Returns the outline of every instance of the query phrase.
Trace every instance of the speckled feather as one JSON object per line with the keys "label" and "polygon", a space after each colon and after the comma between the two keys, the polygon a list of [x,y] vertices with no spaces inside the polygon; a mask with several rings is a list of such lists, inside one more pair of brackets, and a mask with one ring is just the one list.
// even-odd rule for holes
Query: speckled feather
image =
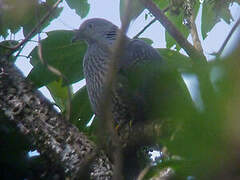
{"label": "speckled feather", "polygon": [[[88,44],[88,48],[84,58],[83,65],[84,73],[88,92],[93,111],[98,115],[100,114],[101,104],[103,92],[104,87],[109,66],[111,59],[111,54],[106,47],[110,48],[115,43],[116,39],[118,28],[111,23],[103,19],[96,19],[98,18],[85,21],[80,27],[77,33],[75,38],[84,39]],[[136,96],[132,96],[128,93],[126,81],[128,80],[124,77],[124,73],[121,73],[122,69],[124,71],[132,68],[137,65],[147,63],[150,61],[162,61],[161,57],[156,50],[147,44],[143,40],[132,39],[125,37],[125,46],[122,57],[120,58],[117,76],[114,85],[111,90],[112,110],[114,120],[118,123],[122,123],[130,120],[143,119],[144,117],[143,111],[141,111],[142,106],[141,103],[142,100]]]}

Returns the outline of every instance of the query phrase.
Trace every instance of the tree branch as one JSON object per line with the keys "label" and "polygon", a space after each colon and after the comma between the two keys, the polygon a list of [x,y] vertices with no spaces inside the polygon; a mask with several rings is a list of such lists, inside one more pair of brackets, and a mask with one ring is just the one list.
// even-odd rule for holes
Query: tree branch
{"label": "tree branch", "polygon": [[98,156],[98,151],[95,145],[83,134],[79,132],[77,128],[63,118],[53,107],[51,103],[46,100],[38,91],[34,91],[32,85],[26,81],[24,77],[14,65],[4,58],[0,58],[0,68],[2,72],[0,74],[0,108],[9,119],[15,123],[22,133],[33,138],[33,143],[41,154],[49,158],[50,162],[55,163],[59,163],[63,166],[66,176],[71,179],[78,178],[82,168],[91,162],[92,162],[91,177],[98,180],[101,176],[104,179],[111,179],[112,173],[112,166],[104,155]]}
{"label": "tree branch", "polygon": [[239,18],[236,23],[235,23],[233,27],[229,33],[227,37],[221,47],[217,53],[218,58],[220,55],[221,57],[221,55],[229,40],[233,34],[235,30],[236,30],[240,23],[240,18]]}
{"label": "tree branch", "polygon": [[152,1],[153,0],[140,0],[144,5],[155,17],[166,29],[169,33],[177,42],[186,52],[190,57],[190,58],[196,62],[206,62],[206,60],[205,56],[193,47],[182,34],[175,26],[164,14]]}

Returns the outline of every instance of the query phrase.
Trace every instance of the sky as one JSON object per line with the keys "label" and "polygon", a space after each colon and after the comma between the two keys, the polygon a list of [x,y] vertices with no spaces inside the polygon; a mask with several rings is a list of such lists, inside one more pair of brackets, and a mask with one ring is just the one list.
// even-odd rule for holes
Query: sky
{"label": "sky", "polygon": [[[107,19],[112,22],[118,26],[120,26],[119,4],[119,0],[89,0],[90,6],[90,11],[88,15],[82,20],[75,12],[75,10],[70,9],[67,5],[65,1],[59,5],[63,7],[63,10],[59,18],[55,19],[48,27],[43,30],[45,32],[62,29],[69,30],[77,29],[84,20],[95,17],[99,17]],[[240,15],[240,7],[235,4],[231,7],[231,11],[235,20],[229,25],[222,21],[217,24],[212,31],[208,33],[208,37],[203,41],[203,39],[200,39],[204,50],[204,54],[210,59],[214,58],[210,54],[218,51],[234,23]],[[141,37],[147,37],[153,40],[153,46],[160,48],[166,48],[164,27],[158,22],[156,22],[142,34]],[[149,11],[145,10],[131,25],[127,34],[130,37],[132,37],[141,30],[143,26],[149,23],[152,19],[151,17],[145,20],[144,15]],[[198,96],[196,78],[192,77],[187,77],[189,78],[185,78],[185,82],[192,93],[192,97],[196,98],[196,99],[201,105],[201,101]],[[26,76],[30,71],[32,67],[27,58],[23,57],[19,57],[16,62],[16,64],[24,74]],[[25,46],[24,50],[21,53],[27,56],[36,45],[37,44],[33,42]],[[200,18],[202,13],[199,13],[196,19],[196,23],[199,34],[201,34],[201,22]],[[40,89],[44,95],[48,97],[52,101],[53,101],[47,89],[44,87]],[[80,83],[76,83],[73,87],[74,91],[78,90],[85,82]],[[23,39],[22,29],[15,35],[16,39]],[[228,50],[235,38],[236,40],[237,33],[235,34],[226,48]],[[45,38],[47,36],[42,33],[41,38]],[[180,53],[186,54],[182,49]],[[191,37],[189,36],[188,40],[191,42]],[[36,36],[34,39],[37,40]],[[227,52],[225,50],[225,55]]]}

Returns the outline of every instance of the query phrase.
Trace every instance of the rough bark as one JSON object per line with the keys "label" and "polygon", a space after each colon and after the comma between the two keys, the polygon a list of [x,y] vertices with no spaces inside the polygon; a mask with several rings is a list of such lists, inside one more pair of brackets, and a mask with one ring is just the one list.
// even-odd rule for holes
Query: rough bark
{"label": "rough bark", "polygon": [[7,59],[2,57],[0,60],[0,108],[9,119],[15,122],[22,133],[33,138],[33,143],[41,154],[49,158],[52,163],[59,163],[63,166],[66,176],[72,179],[77,179],[83,168],[90,163],[90,173],[92,179],[111,179],[112,173],[112,165],[103,153],[98,153],[96,146],[82,133],[73,125],[65,120],[53,107],[53,106],[42,94],[34,89],[31,83],[27,81],[20,71],[11,63]]}

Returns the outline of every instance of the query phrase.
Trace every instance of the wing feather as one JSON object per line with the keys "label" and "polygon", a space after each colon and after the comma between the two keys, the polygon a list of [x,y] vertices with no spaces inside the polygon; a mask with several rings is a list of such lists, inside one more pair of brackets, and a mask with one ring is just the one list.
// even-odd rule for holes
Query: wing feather
{"label": "wing feather", "polygon": [[133,39],[126,45],[123,57],[122,58],[120,64],[120,68],[126,69],[131,68],[135,65],[138,64],[147,63],[153,61],[158,61],[163,63],[163,60],[157,51],[152,47],[143,41],[138,39]]}

